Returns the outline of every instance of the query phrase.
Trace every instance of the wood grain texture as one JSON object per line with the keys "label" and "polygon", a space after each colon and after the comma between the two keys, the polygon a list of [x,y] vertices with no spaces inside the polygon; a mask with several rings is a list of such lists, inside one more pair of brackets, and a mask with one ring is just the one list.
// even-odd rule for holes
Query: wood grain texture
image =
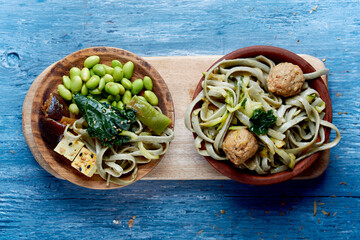
{"label": "wood grain texture", "polygon": [[[174,2],[165,0],[159,1],[112,1],[108,0],[64,1],[45,0],[33,1],[18,0],[14,1],[0,1],[0,96],[0,198],[0,239],[201,239],[358,239],[360,226],[360,189],[359,185],[360,165],[359,96],[360,50],[358,46],[360,39],[360,3],[356,0],[325,0],[320,2],[259,0],[190,1]],[[329,87],[333,108],[333,122],[341,131],[342,139],[338,145],[331,150],[329,166],[323,175],[316,179],[300,181],[291,181],[274,186],[257,187],[238,184],[231,180],[189,181],[141,181],[122,189],[106,191],[89,190],[55,178],[46,172],[35,160],[26,143],[22,133],[21,112],[25,96],[36,77],[49,65],[82,48],[101,45],[122,48],[143,56],[222,55],[242,47],[253,45],[270,45],[282,47],[296,53],[305,53],[325,61],[326,65],[331,71],[329,75]],[[313,216],[313,201],[321,203],[317,215]],[[127,223],[136,215],[132,229]],[[329,212],[329,216],[322,214],[321,210]],[[330,139],[335,137],[331,132]]]}

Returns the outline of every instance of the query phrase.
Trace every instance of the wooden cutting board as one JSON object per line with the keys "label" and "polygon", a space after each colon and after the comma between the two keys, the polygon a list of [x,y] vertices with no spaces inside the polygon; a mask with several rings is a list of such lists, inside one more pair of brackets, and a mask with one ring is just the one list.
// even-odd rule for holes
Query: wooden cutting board
{"label": "wooden cutting board", "polygon": [[[167,84],[172,95],[175,108],[175,138],[170,145],[170,148],[156,168],[142,180],[212,180],[229,179],[218,172],[201,156],[197,153],[193,145],[193,137],[190,131],[185,128],[184,121],[184,115],[187,107],[191,101],[196,86],[202,75],[220,56],[210,55],[212,56],[182,56],[160,57],[144,57],[161,75]],[[44,160],[35,145],[31,127],[31,104],[25,104],[33,102],[34,93],[41,79],[49,70],[51,66],[46,69],[37,77],[31,86],[25,98],[22,115],[23,115],[23,133],[31,151],[38,163],[48,172],[58,178],[62,179]],[[329,163],[330,149],[320,153],[320,157],[304,172],[295,178],[299,180],[315,178],[321,175],[326,169]],[[298,54],[306,60],[316,69],[320,69],[325,67],[322,61],[312,56],[300,54]],[[327,87],[327,76],[322,77]]]}

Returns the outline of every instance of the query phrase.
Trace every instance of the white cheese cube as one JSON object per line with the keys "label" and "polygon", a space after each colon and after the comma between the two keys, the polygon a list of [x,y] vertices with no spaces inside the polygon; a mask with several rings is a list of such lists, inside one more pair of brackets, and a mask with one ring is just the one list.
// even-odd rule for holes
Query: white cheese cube
{"label": "white cheese cube", "polygon": [[89,177],[92,177],[96,170],[96,155],[85,147],[83,147],[80,152],[72,163],[71,166],[73,167],[85,175]]}
{"label": "white cheese cube", "polygon": [[79,140],[73,141],[69,140],[64,137],[63,137],[54,150],[56,152],[65,157],[71,161],[73,161],[78,153],[79,153],[84,144],[83,142]]}

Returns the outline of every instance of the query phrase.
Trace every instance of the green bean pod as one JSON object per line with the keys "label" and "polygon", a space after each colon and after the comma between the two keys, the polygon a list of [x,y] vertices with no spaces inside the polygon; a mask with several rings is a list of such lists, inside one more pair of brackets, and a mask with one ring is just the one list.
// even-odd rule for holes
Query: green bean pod
{"label": "green bean pod", "polygon": [[67,89],[63,84],[59,84],[57,88],[59,95],[65,100],[70,101],[72,99],[72,95],[70,91],[70,90]]}
{"label": "green bean pod", "polygon": [[130,61],[129,61],[127,62],[123,65],[123,67],[124,77],[128,79],[132,79],[131,78],[133,75],[134,67],[134,63]]}
{"label": "green bean pod", "polygon": [[91,56],[87,58],[84,62],[84,67],[91,69],[89,68],[91,68],[100,62],[100,57],[98,56]]}

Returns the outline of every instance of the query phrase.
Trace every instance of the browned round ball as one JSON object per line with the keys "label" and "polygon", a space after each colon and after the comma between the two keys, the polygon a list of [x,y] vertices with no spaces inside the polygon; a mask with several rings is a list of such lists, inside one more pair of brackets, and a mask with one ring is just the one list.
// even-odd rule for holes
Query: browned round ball
{"label": "browned round ball", "polygon": [[303,76],[303,73],[300,67],[291,63],[285,62],[279,64],[272,68],[266,80],[268,86],[268,90],[273,93],[284,97],[288,97],[293,96],[300,93],[302,85],[304,84],[305,80]]}
{"label": "browned round ball", "polygon": [[253,134],[248,131],[245,127],[244,129],[233,130],[228,133],[225,138],[223,142],[222,147],[226,155],[235,165],[239,165],[243,163],[249,159],[254,156],[258,148],[258,144],[256,139]]}

